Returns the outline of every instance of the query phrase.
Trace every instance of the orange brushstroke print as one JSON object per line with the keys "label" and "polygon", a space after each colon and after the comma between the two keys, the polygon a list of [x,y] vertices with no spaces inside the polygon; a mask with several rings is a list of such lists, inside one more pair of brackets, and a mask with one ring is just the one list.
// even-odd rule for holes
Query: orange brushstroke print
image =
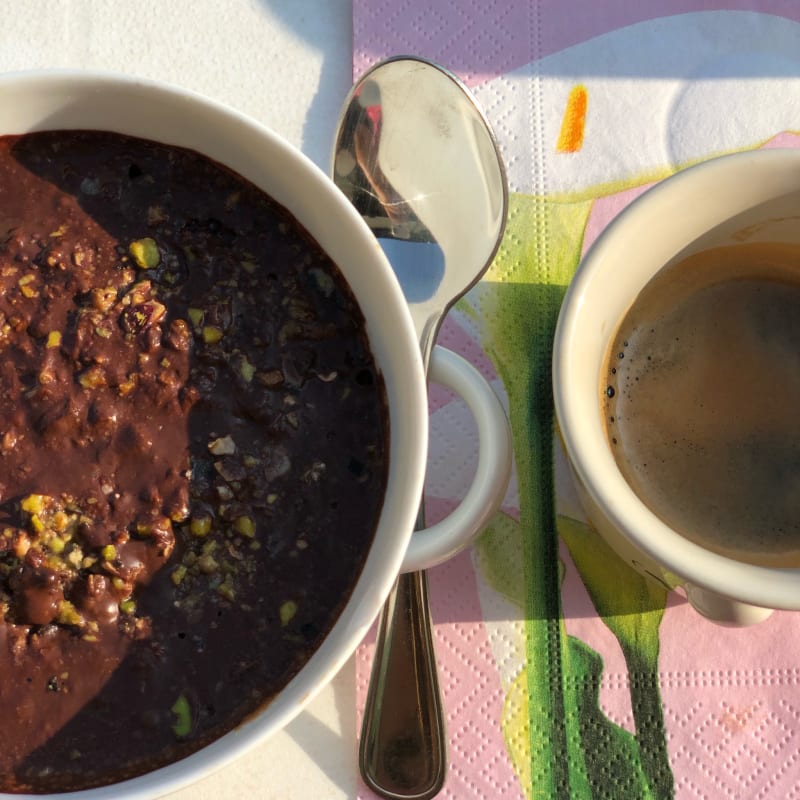
{"label": "orange brushstroke print", "polygon": [[575,152],[581,149],[584,137],[585,120],[588,102],[588,93],[585,86],[578,84],[572,88],[569,94],[556,147],[557,152]]}

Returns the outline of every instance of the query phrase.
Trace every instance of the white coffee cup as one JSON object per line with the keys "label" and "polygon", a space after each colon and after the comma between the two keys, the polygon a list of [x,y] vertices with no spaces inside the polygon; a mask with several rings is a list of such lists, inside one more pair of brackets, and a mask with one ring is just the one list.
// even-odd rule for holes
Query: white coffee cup
{"label": "white coffee cup", "polygon": [[553,384],[556,415],[571,468],[586,514],[599,533],[634,567],[672,589],[682,587],[695,610],[721,624],[748,625],[766,618],[773,609],[800,610],[800,570],[755,566],[720,555],[686,539],[661,520],[638,498],[619,470],[604,431],[599,390],[605,355],[619,323],[643,286],[671,259],[718,246],[761,241],[800,244],[800,150],[776,149],[740,153],[709,160],[666,179],[633,202],[603,232],[583,260],[565,296],[556,331],[553,356]]}

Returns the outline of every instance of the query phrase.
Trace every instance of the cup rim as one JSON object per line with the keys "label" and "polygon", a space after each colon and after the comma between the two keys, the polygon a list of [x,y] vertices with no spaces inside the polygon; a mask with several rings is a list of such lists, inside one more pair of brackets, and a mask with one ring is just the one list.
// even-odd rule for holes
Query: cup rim
{"label": "cup rim", "polygon": [[[386,257],[363,219],[320,168],[298,149],[259,121],[201,93],[159,80],[110,71],[90,69],[35,69],[0,74],[0,91],[51,93],[54,98],[61,98],[60,92],[77,93],[82,99],[110,97],[112,92],[158,97],[239,132],[238,136],[250,149],[242,158],[253,163],[272,157],[306,190],[318,192],[319,198],[299,206],[318,205],[331,217],[318,224],[328,231],[338,226],[354,259],[369,267],[369,290],[356,285],[345,275],[367,320],[368,336],[373,353],[378,340],[382,354],[379,365],[387,381],[390,427],[389,477],[378,529],[350,597],[319,648],[273,699],[229,732],[185,758],[127,780],[88,789],[48,795],[0,794],[0,798],[66,798],[93,800],[112,798],[143,800],[184,788],[233,762],[287,724],[327,685],[357,648],[380,609],[400,569],[413,528],[425,475],[428,434],[427,388],[417,338],[405,298]],[[318,239],[317,212],[288,207],[290,212]],[[39,130],[98,126],[24,126],[11,131],[5,121],[12,113],[0,113],[0,133],[7,134]],[[272,196],[273,192],[251,174],[204,148],[193,148],[229,166]],[[132,131],[133,135],[182,146],[192,146],[158,135]],[[131,134],[124,125],[108,124],[101,129]],[[367,314],[367,291],[381,307]],[[334,258],[344,273],[345,265]],[[178,128],[187,123],[174,121]]]}
{"label": "cup rim", "polygon": [[[589,300],[590,285],[609,262],[618,259],[629,231],[654,223],[656,217],[663,223],[665,210],[685,207],[688,198],[701,196],[703,187],[720,180],[742,182],[746,189],[739,195],[728,193],[719,208],[700,212],[717,216],[717,224],[752,205],[754,201],[779,196],[782,192],[756,197],[763,189],[753,177],[754,170],[782,173],[785,180],[795,176],[795,191],[800,185],[800,150],[776,148],[733,153],[696,164],[661,181],[633,201],[607,226],[583,258],[568,288],[560,311],[554,339],[552,372],[555,410],[567,455],[580,483],[616,529],[638,549],[677,577],[712,591],[757,606],[788,609],[800,609],[799,583],[800,569],[754,565],[710,551],[680,535],[660,519],[638,497],[619,470],[602,429],[599,399],[600,369],[598,365],[595,395],[591,399],[592,410],[576,383],[575,370],[571,369],[574,352],[587,332],[581,325]],[[676,253],[696,237],[679,237]],[[619,317],[605,334],[607,342],[620,321]],[[592,457],[591,448],[598,448],[603,457]],[[702,221],[696,226],[702,231]]]}

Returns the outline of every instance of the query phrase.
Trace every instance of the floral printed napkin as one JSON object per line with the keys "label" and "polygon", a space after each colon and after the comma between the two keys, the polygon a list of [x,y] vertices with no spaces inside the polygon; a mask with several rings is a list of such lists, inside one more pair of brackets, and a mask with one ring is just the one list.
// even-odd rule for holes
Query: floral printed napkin
{"label": "floral printed napkin", "polygon": [[[354,0],[354,74],[385,56],[411,53],[435,59],[467,81],[483,104],[502,146],[512,192],[509,225],[502,248],[487,278],[450,314],[439,341],[472,359],[507,402],[516,448],[515,478],[502,511],[470,551],[429,573],[440,669],[449,726],[450,768],[443,796],[453,798],[787,798],[800,796],[800,614],[779,612],[751,629],[726,629],[705,621],[678,595],[643,579],[608,549],[587,525],[570,485],[562,453],[554,439],[550,365],[552,335],[564,291],[587,247],[622,208],[653,183],[701,159],[757,147],[796,147],[800,142],[800,5],[780,0],[716,2],[665,0],[634,4],[618,0],[497,0],[427,3],[416,0]],[[468,413],[459,401],[434,390],[429,496],[431,519],[451,508],[469,479],[476,448]],[[358,651],[358,692],[363,700],[371,662],[372,640]]]}

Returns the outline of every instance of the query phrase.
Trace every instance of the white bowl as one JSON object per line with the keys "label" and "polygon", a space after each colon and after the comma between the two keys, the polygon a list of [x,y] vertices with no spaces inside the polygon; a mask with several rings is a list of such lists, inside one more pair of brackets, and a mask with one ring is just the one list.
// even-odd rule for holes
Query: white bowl
{"label": "white bowl", "polygon": [[416,336],[402,292],[386,259],[370,231],[335,186],[310,160],[259,124],[226,107],[193,93],[153,82],[112,74],[58,71],[12,74],[0,77],[0,134],[16,134],[39,130],[94,129],[123,133],[196,150],[242,174],[290,211],[340,267],[366,319],[369,342],[386,385],[390,423],[390,458],[387,491],[378,527],[362,573],[350,599],[324,642],[300,671],[269,705],[239,727],[187,758],[134,779],[105,787],[55,795],[60,798],[112,798],[129,800],[161,796],[189,784],[228,763],[286,724],[337,672],[359,644],[380,609],[401,566],[414,525],[425,472],[427,444],[427,390]]}

